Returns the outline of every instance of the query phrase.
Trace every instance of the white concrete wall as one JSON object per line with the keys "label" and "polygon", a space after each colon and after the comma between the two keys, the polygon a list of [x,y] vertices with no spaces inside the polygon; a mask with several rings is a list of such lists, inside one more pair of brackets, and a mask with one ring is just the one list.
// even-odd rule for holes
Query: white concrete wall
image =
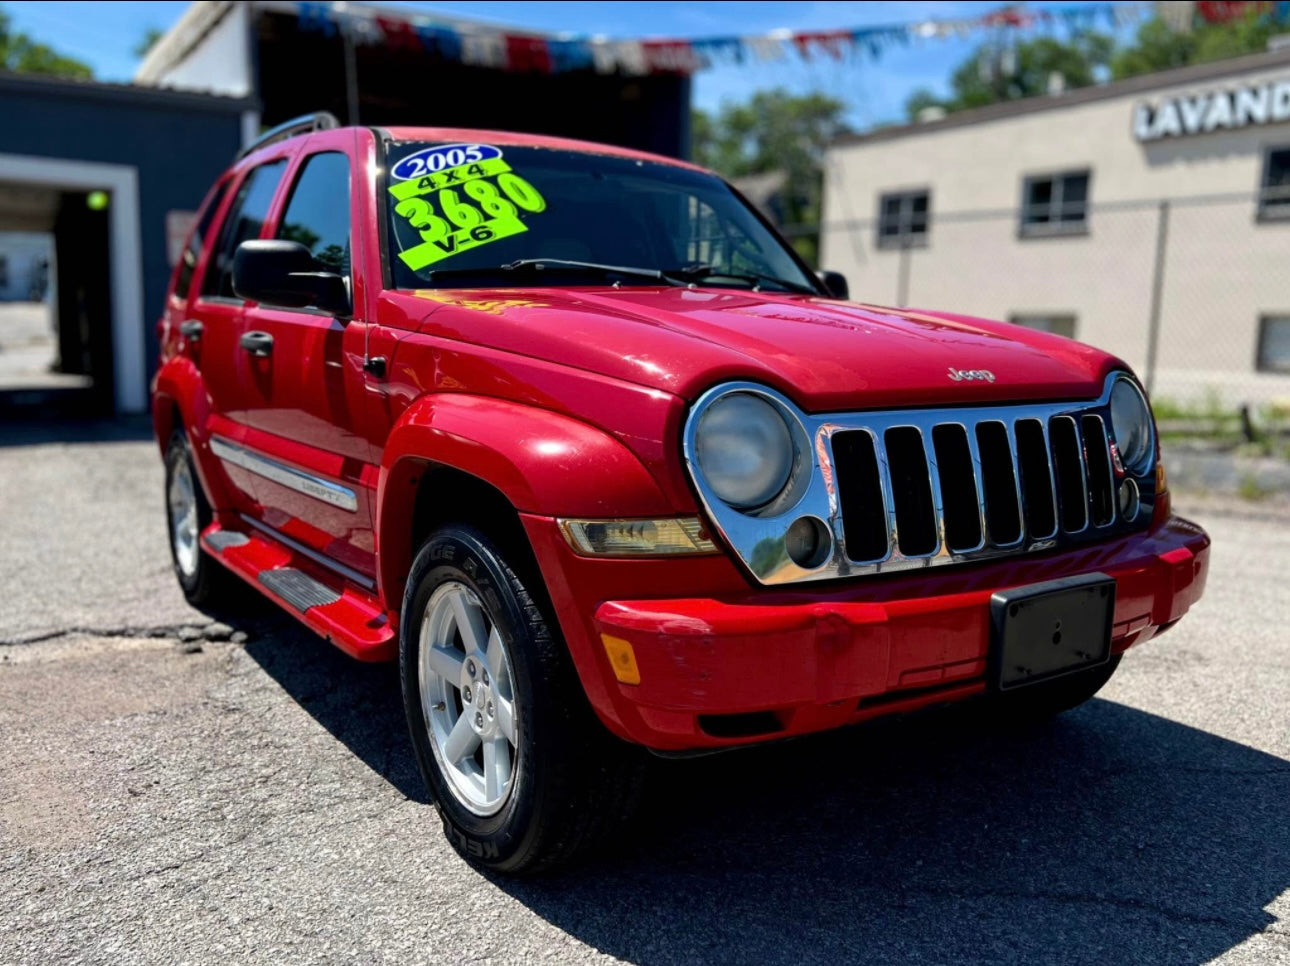
{"label": "white concrete wall", "polygon": [[[1140,369],[1145,363],[1160,199],[1171,199],[1155,394],[1180,398],[1217,390],[1235,402],[1290,398],[1290,379],[1254,372],[1259,315],[1290,312],[1290,222],[1258,223],[1255,202],[1267,147],[1290,147],[1290,122],[1139,143],[1131,132],[1135,105],[1179,93],[1227,88],[1243,83],[1290,79],[1290,64],[1283,67],[988,121],[833,148],[826,166],[821,266],[847,273],[853,298],[889,304],[899,301],[902,257],[906,257],[908,304],[1000,318],[1016,314],[1075,314],[1078,339],[1106,348]],[[1091,169],[1089,233],[1074,237],[1019,238],[1019,208],[1025,176],[1079,169]],[[878,198],[884,193],[917,187],[931,190],[932,225],[927,247],[906,252],[876,248]],[[1239,195],[1225,203],[1200,204],[1186,199],[1222,194]]]}
{"label": "white concrete wall", "polygon": [[214,27],[205,33],[184,59],[148,81],[158,86],[179,88],[235,96],[244,96],[253,93],[248,35],[250,11],[247,4],[235,3]]}

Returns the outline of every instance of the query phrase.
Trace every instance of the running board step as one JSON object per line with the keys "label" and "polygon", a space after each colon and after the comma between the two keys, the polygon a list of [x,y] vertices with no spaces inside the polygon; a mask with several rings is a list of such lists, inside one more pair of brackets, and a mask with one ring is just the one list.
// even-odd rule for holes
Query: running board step
{"label": "running board step", "polygon": [[342,599],[342,595],[301,571],[290,567],[262,571],[258,576],[259,582],[301,612],[306,611],[310,608],[330,605]]}
{"label": "running board step", "polygon": [[218,530],[209,535],[206,540],[210,547],[217,551],[222,551],[231,546],[244,546],[249,540],[246,534],[234,531]]}
{"label": "running board step", "polygon": [[247,532],[223,528],[214,523],[201,536],[203,547],[211,556],[258,590],[286,608],[310,628],[355,658],[366,661],[393,660],[397,655],[397,643],[388,617],[375,593],[342,576],[325,570],[304,554],[258,529]]}

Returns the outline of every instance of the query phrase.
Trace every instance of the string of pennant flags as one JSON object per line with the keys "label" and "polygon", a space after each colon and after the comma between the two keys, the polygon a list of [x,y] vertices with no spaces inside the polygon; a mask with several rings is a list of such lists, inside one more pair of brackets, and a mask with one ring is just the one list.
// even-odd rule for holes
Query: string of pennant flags
{"label": "string of pennant flags", "polygon": [[541,37],[530,34],[514,34],[484,26],[467,28],[451,27],[415,15],[405,19],[346,4],[303,2],[299,3],[299,30],[331,36],[341,35],[355,45],[423,51],[435,57],[472,66],[521,72],[554,73],[589,70],[604,74],[691,74],[724,64],[772,63],[795,57],[808,61],[825,58],[840,62],[864,57],[876,62],[887,49],[938,39],[966,37],[978,32],[1060,29],[1073,33],[1102,27],[1121,28],[1151,15],[1155,8],[1170,8],[1168,20],[1177,24],[1179,9],[1185,7],[1192,18],[1211,23],[1231,21],[1254,10],[1290,23],[1290,0],[1202,0],[1193,4],[1136,2],[1118,3],[1090,3],[1061,7],[1030,8],[1016,3],[975,17],[923,20],[906,24],[809,31],[776,30],[762,35],[626,40],[586,36]]}

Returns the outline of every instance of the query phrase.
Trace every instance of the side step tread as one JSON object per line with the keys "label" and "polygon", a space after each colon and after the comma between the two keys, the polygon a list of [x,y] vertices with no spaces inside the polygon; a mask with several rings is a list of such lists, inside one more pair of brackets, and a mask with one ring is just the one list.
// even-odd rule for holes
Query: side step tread
{"label": "side step tread", "polygon": [[202,545],[211,556],[258,590],[285,607],[305,624],[355,658],[365,661],[387,661],[397,657],[397,643],[391,622],[375,592],[322,569],[313,561],[260,530],[247,532],[224,528],[216,522],[201,537]]}
{"label": "side step tread", "polygon": [[328,586],[297,569],[289,567],[260,571],[258,581],[303,613],[312,607],[326,606],[342,599],[342,595]]}
{"label": "side step tread", "polygon": [[207,538],[207,542],[214,550],[221,551],[231,546],[243,546],[250,541],[246,534],[235,531],[219,530],[210,534]]}

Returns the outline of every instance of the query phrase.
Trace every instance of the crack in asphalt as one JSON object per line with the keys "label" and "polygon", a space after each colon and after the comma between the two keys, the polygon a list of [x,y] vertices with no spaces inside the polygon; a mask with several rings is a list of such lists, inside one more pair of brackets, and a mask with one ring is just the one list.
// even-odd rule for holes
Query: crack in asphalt
{"label": "crack in asphalt", "polygon": [[0,646],[17,646],[43,643],[76,636],[107,638],[162,639],[173,639],[185,642],[222,642],[245,643],[250,638],[245,631],[240,631],[219,622],[152,625],[126,625],[111,627],[91,627],[80,625],[6,638],[0,638]]}

